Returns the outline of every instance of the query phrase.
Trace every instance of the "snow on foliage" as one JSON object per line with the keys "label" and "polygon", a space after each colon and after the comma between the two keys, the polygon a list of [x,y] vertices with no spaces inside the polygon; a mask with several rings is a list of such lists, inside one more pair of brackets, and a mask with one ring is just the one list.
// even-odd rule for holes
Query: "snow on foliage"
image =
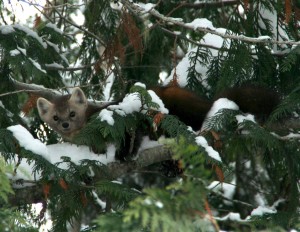
{"label": "snow on foliage", "polygon": [[[66,169],[68,168],[67,164],[62,161],[61,157],[65,156],[69,156],[72,162],[79,166],[81,160],[86,159],[97,161],[106,164],[110,163],[115,161],[115,146],[111,145],[107,147],[107,154],[96,154],[90,151],[89,147],[85,146],[79,146],[74,144],[66,143],[47,145],[43,144],[40,140],[34,138],[27,129],[20,125],[15,125],[7,128],[8,130],[12,132],[14,136],[18,141],[21,147],[32,152],[41,156],[53,164],[61,162],[58,167],[62,169]],[[34,164],[32,163],[28,166],[26,159],[22,159],[22,161],[18,168],[22,172],[17,172],[17,175],[12,178],[15,179],[34,180],[40,178],[40,175],[32,176],[31,174]],[[13,163],[18,161],[11,161],[13,165]],[[71,154],[70,156],[67,154]]]}
{"label": "snow on foliage", "polygon": [[[197,47],[191,47],[183,58],[178,64],[171,72],[169,76],[164,81],[163,85],[168,85],[170,81],[172,81],[173,78],[176,72],[176,75],[179,86],[184,87],[187,85],[188,75],[188,70],[191,66],[190,56],[197,51]],[[217,35],[209,33],[208,33],[203,36],[203,38],[198,42],[201,44],[214,47],[217,48],[215,49],[209,49],[211,53],[214,57],[218,55],[219,50],[216,50],[219,48],[221,48],[223,44],[224,40],[223,38]],[[208,68],[204,65],[198,62],[197,63],[195,69],[201,76],[205,79]],[[214,28],[210,21],[202,19],[198,19],[193,22],[190,24],[194,26],[198,25],[202,25],[210,28]],[[227,30],[223,28],[218,28],[214,30],[220,33],[225,34]],[[230,42],[227,38],[226,43],[230,45]]]}
{"label": "snow on foliage", "polygon": [[185,23],[185,25],[194,29],[194,30],[198,28],[207,28],[212,30],[216,30],[215,29],[213,25],[212,22],[205,18],[198,18],[194,19],[191,23]]}
{"label": "snow on foliage", "polygon": [[45,43],[41,37],[34,31],[25,26],[24,26],[17,24],[13,26],[15,28],[27,34],[25,35],[32,37],[37,40],[40,44],[42,46],[46,49],[47,47],[47,43]]}
{"label": "snow on foliage", "polygon": [[[113,112],[113,111],[122,116],[125,116],[136,112],[140,112],[145,113],[149,110],[151,109],[153,110],[157,110],[165,114],[168,114],[168,109],[165,108],[164,104],[161,99],[157,96],[155,92],[151,90],[148,90],[148,94],[152,97],[152,102],[158,104],[159,108],[157,109],[148,108],[146,105],[142,105],[142,103],[139,95],[137,92],[131,93],[126,95],[120,103],[116,105],[111,105],[106,109],[102,110],[99,114],[98,118],[102,121],[106,121],[110,126],[114,125]],[[138,87],[146,88],[145,84],[140,83],[136,83],[135,86],[140,86]]]}
{"label": "snow on foliage", "polygon": [[202,126],[201,131],[209,129],[208,127],[208,123],[209,119],[217,114],[220,110],[225,109],[239,110],[239,106],[237,104],[230,100],[226,98],[221,98],[217,100],[213,103],[213,105],[207,114]]}
{"label": "snow on foliage", "polygon": [[14,26],[8,25],[3,25],[5,26],[1,26],[0,29],[1,34],[5,35],[8,34],[15,32],[14,28],[12,27]]}
{"label": "snow on foliage", "polygon": [[196,140],[196,143],[200,146],[204,148],[208,155],[209,156],[214,159],[220,162],[222,162],[221,158],[219,154],[219,153],[210,146],[209,146],[207,141],[206,140],[203,136],[197,136],[195,140]]}

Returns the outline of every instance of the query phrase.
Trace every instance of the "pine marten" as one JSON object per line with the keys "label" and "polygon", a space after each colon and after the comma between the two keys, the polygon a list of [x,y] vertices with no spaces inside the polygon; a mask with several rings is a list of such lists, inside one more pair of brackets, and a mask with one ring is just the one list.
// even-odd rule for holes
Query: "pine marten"
{"label": "pine marten", "polygon": [[[61,135],[65,139],[71,141],[74,136],[83,128],[90,117],[95,113],[100,111],[104,108],[99,106],[99,107],[89,104],[83,92],[80,88],[74,88],[72,94],[59,97],[51,102],[43,98],[39,98],[37,102],[37,106],[40,117],[45,122],[55,131]],[[214,102],[201,97],[188,90],[174,86],[167,87],[157,87],[149,88],[152,90],[159,96],[169,111],[169,114],[176,115],[181,121],[190,126],[195,130],[199,130],[201,127],[207,113],[210,109],[213,103]],[[253,86],[246,86],[242,87],[231,88],[217,95],[214,100],[224,97],[235,102],[240,107],[241,111],[264,117],[270,116],[270,114],[279,103],[280,99],[278,93],[272,90],[266,88]]]}

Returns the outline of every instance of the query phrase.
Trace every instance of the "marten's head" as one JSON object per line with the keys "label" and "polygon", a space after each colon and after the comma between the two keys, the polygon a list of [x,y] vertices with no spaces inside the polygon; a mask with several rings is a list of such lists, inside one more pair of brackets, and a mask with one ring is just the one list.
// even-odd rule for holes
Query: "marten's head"
{"label": "marten's head", "polygon": [[71,140],[73,136],[79,132],[81,128],[85,125],[86,121],[86,112],[88,104],[87,100],[83,91],[79,88],[74,88],[74,89],[71,95],[66,95],[58,97],[51,102],[43,98],[38,98],[37,102],[37,106],[39,114],[42,120],[49,125],[52,129],[58,133],[64,138],[68,140]]}

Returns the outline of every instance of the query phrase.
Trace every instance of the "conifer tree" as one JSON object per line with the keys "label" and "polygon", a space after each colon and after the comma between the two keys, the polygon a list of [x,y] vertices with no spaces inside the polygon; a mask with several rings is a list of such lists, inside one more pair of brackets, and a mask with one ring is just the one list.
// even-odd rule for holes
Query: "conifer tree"
{"label": "conifer tree", "polygon": [[[300,198],[299,194],[300,168],[300,139],[299,101],[300,97],[299,2],[295,0],[165,1],[154,0],[140,1],[119,0],[61,1],[46,1],[44,6],[38,1],[23,1],[41,11],[23,25],[16,20],[20,3],[0,3],[0,178],[0,231],[37,231],[48,223],[51,231],[289,231],[300,229]],[[39,96],[49,99],[72,92],[73,87],[81,87],[91,104],[102,106],[102,110],[91,117],[83,129],[70,141],[66,141],[39,117],[36,103]],[[178,86],[189,90],[214,104],[201,128],[193,129],[175,115],[169,114],[156,95],[148,88],[158,85]],[[248,87],[275,93],[260,106],[252,105],[257,111],[255,116],[244,112],[239,99],[234,102],[224,99],[214,100],[221,93],[228,97],[235,87],[244,90]],[[269,116],[263,113],[268,105],[279,100]],[[37,214],[34,210],[37,203],[40,209]],[[250,95],[254,100],[260,96]]]}

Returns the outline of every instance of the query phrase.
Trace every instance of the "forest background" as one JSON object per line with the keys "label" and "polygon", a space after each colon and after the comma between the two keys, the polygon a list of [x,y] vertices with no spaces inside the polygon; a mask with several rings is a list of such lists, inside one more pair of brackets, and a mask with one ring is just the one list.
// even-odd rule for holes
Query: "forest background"
{"label": "forest background", "polygon": [[[0,8],[0,83],[0,205],[0,231],[41,231],[49,228],[53,231],[284,231],[296,231],[300,228],[299,215],[299,181],[300,171],[299,128],[300,71],[299,46],[299,0],[290,0],[166,1],[162,0],[134,2],[129,0],[109,1],[100,0],[82,1],[55,1],[22,1],[39,12],[25,23],[19,24],[17,17],[23,10],[20,3],[1,1]],[[146,88],[151,86],[168,84],[187,88],[199,95],[212,100],[216,94],[231,87],[249,85],[273,89],[281,95],[281,103],[263,123],[236,108],[225,105],[206,122],[206,127],[201,131],[193,131],[175,116],[162,113]],[[74,144],[65,142],[39,118],[35,105],[38,97],[71,93],[74,86],[81,87],[90,101],[102,104],[124,98],[122,102],[106,109],[103,114],[95,115],[77,137]],[[142,128],[145,136],[137,155],[129,157],[123,149],[122,156],[128,157],[121,162],[115,156],[127,141],[134,143],[138,128]],[[95,148],[104,154],[94,154]]]}

